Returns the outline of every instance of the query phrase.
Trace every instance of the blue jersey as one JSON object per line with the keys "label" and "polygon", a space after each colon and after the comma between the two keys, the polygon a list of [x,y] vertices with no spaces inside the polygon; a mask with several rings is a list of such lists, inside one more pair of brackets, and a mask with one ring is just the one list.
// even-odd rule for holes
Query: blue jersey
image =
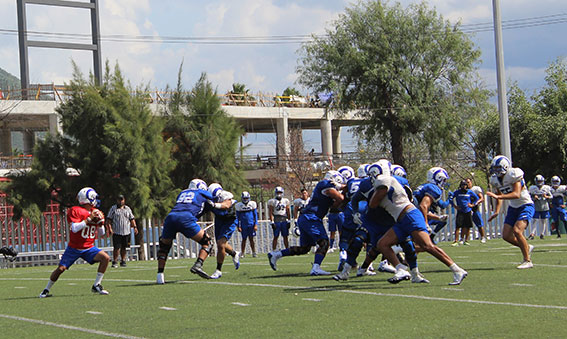
{"label": "blue jersey", "polygon": [[239,227],[249,227],[253,226],[257,224],[258,217],[257,210],[257,206],[255,201],[249,201],[246,205],[242,202],[238,202],[235,206],[237,217]]}
{"label": "blue jersey", "polygon": [[302,209],[302,214],[311,214],[316,216],[320,219],[323,219],[334,202],[334,200],[326,195],[326,192],[331,189],[336,189],[335,185],[331,181],[327,180],[322,180],[316,185],[314,189],[310,200],[306,207]]}
{"label": "blue jersey", "polygon": [[429,208],[434,208],[438,206],[443,209],[447,207],[450,203],[450,200],[445,201],[441,200],[442,195],[443,191],[440,187],[434,184],[430,183],[425,183],[417,188],[413,193],[415,198],[417,201],[416,205],[419,205],[423,199],[426,195],[430,196],[433,200],[432,206]]}
{"label": "blue jersey", "polygon": [[455,207],[456,207],[459,212],[468,213],[473,209],[467,205],[470,203],[475,204],[479,198],[475,193],[468,189],[464,190],[459,189],[453,192],[453,198],[450,203]]}
{"label": "blue jersey", "polygon": [[354,195],[358,192],[360,183],[364,179],[358,178],[351,178],[347,183],[347,190],[345,196],[345,198],[349,200],[345,206],[343,211],[344,217],[343,227],[350,229],[355,229],[356,226],[353,220],[353,213],[354,213],[351,200]]}
{"label": "blue jersey", "polygon": [[212,202],[213,198],[211,194],[207,191],[203,190],[198,190],[186,189],[181,192],[177,197],[175,205],[171,211],[173,213],[189,213],[197,219],[205,212],[212,208]]}
{"label": "blue jersey", "polygon": [[[386,210],[381,207],[373,208],[368,208],[368,202],[371,198],[374,192],[374,187],[371,178],[369,177],[362,180],[360,183],[358,192],[353,197],[353,208],[354,212],[360,212],[362,215],[363,222],[367,221],[385,227],[390,227],[396,222],[391,215]],[[359,209],[355,210],[356,206]]]}

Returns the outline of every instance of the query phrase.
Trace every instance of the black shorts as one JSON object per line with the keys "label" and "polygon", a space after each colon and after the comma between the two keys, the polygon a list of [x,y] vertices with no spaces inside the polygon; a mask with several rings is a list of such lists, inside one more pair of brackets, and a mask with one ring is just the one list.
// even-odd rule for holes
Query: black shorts
{"label": "black shorts", "polygon": [[113,234],[112,236],[112,240],[114,249],[125,249],[129,247],[130,247],[130,235],[123,235]]}
{"label": "black shorts", "polygon": [[456,228],[472,228],[473,224],[472,217],[472,211],[467,213],[459,212],[458,210],[456,217]]}

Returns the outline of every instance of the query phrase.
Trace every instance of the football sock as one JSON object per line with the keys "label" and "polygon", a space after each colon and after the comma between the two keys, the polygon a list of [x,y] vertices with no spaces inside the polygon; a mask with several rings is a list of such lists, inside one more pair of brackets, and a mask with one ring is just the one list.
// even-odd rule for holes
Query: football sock
{"label": "football sock", "polygon": [[[280,252],[280,253],[279,257],[286,256],[292,255],[291,254],[290,250],[291,249],[287,248],[278,252]],[[277,257],[277,254],[276,255]]]}
{"label": "football sock", "polygon": [[321,254],[317,253],[316,252],[314,260],[314,264],[316,264],[320,265],[322,262],[324,258],[325,257]]}
{"label": "football sock", "polygon": [[55,282],[51,280],[49,280],[45,288],[45,289],[50,290],[53,285]]}
{"label": "football sock", "polygon": [[226,253],[233,257],[237,254],[236,253],[234,250],[226,250]]}
{"label": "football sock", "polygon": [[457,272],[461,270],[461,268],[455,263],[454,263],[448,267],[454,272]]}
{"label": "football sock", "polygon": [[95,286],[101,283],[102,279],[103,279],[104,273],[98,272],[97,271],[97,275],[94,283]]}
{"label": "football sock", "polygon": [[330,239],[330,248],[333,248],[335,241],[334,237],[333,239]]}
{"label": "football sock", "polygon": [[163,273],[164,272],[164,268],[158,268],[158,272],[157,270],[158,273]]}
{"label": "football sock", "polygon": [[204,259],[199,258],[197,259],[195,264],[200,267],[202,266],[204,261],[202,260]]}
{"label": "football sock", "polygon": [[220,271],[222,270],[222,267],[223,263],[217,263],[217,265],[216,269]]}

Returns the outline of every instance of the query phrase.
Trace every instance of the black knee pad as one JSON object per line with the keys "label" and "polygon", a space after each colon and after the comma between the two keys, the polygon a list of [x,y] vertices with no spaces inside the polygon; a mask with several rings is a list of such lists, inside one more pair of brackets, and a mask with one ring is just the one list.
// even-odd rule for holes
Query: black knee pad
{"label": "black knee pad", "polygon": [[202,238],[198,243],[203,246],[207,245],[210,246],[211,242],[212,239],[205,233]]}
{"label": "black knee pad", "polygon": [[317,251],[317,253],[324,254],[326,254],[329,248],[329,240],[327,239],[321,239],[317,241],[317,244],[319,247]]}
{"label": "black knee pad", "polygon": [[292,255],[301,255],[306,254],[310,251],[311,247],[312,246],[293,246],[289,248],[291,256]]}
{"label": "black knee pad", "polygon": [[367,254],[369,258],[373,261],[377,258],[380,253],[380,252],[377,247],[372,247],[368,252]]}
{"label": "black knee pad", "polygon": [[158,258],[159,259],[167,260],[168,255],[170,250],[172,246],[172,242],[168,244],[166,244],[160,237],[159,241]]}

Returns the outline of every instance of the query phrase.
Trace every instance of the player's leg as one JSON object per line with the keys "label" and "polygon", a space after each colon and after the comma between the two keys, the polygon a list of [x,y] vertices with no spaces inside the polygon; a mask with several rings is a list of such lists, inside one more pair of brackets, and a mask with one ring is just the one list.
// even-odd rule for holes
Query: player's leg
{"label": "player's leg", "polygon": [[121,267],[125,267],[126,265],[126,259],[127,259],[126,255],[127,251],[127,247],[129,246],[129,242],[130,236],[129,234],[127,235],[121,236],[121,245],[120,249],[121,261],[120,265]]}
{"label": "player's leg", "polygon": [[193,265],[190,270],[192,273],[196,274],[205,279],[210,279],[210,276],[202,269],[202,265],[208,256],[211,250],[211,245],[212,239],[205,231],[201,230],[190,239],[192,239],[201,245],[197,259]]}
{"label": "player's leg", "polygon": [[113,254],[112,267],[114,268],[118,267],[117,263],[120,250],[120,244],[121,244],[120,240],[120,236],[117,234],[112,234]]}
{"label": "player's leg", "polygon": [[272,225],[273,233],[272,250],[275,251],[277,247],[278,243],[278,239],[281,231],[279,227],[279,223],[278,222],[274,222]]}
{"label": "player's leg", "polygon": [[107,268],[110,261],[110,257],[106,252],[95,247],[87,250],[82,253],[82,258],[91,264],[95,262],[99,263],[96,277],[94,283],[92,287],[92,292],[97,293],[103,295],[108,295],[109,293],[108,291],[104,290],[101,284],[104,274]]}
{"label": "player's leg", "polygon": [[457,224],[455,228],[455,232],[454,243],[453,241],[452,246],[457,246],[459,245],[460,237],[460,229],[461,231],[460,225]]}
{"label": "player's leg", "polygon": [[312,217],[311,219],[304,215],[301,215],[298,219],[298,226],[300,229],[300,246],[292,246],[288,248],[281,250],[274,250],[268,254],[268,258],[270,266],[273,270],[277,270],[277,261],[281,258],[287,256],[293,256],[307,254],[312,246],[316,244],[314,239],[313,239],[309,230]]}
{"label": "player's leg", "polygon": [[461,231],[462,232],[463,244],[465,245],[469,245],[469,242],[468,242],[470,235],[471,228],[467,227],[463,227]]}
{"label": "player's leg", "polygon": [[290,224],[287,220],[286,222],[282,222],[280,226],[281,234],[285,248],[289,248],[289,234]]}
{"label": "player's leg", "polygon": [[254,236],[250,236],[249,239],[250,247],[252,251],[252,255],[253,257],[257,257],[257,254],[255,244]]}
{"label": "player's leg", "polygon": [[46,286],[39,296],[40,298],[51,297],[50,291],[55,282],[59,279],[60,275],[68,269],[80,256],[80,251],[70,247],[67,247],[64,252],[59,263],[57,268],[51,273],[50,278]]}

